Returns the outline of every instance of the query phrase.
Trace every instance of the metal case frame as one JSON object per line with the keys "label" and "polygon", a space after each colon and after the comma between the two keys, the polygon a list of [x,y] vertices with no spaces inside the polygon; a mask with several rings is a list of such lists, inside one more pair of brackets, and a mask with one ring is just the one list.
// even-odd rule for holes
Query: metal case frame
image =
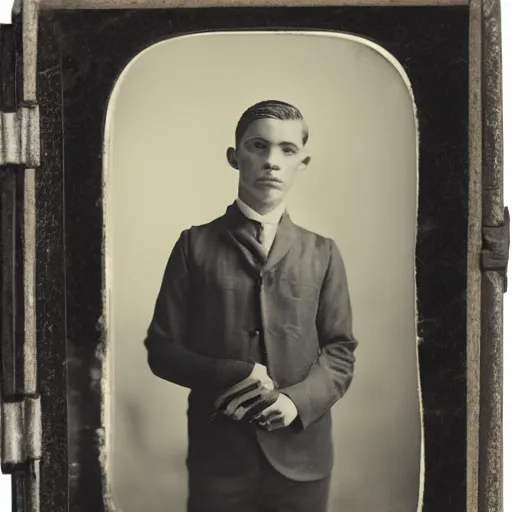
{"label": "metal case frame", "polygon": [[[116,510],[109,494],[105,471],[105,429],[102,402],[105,383],[106,328],[103,314],[101,164],[97,157],[102,143],[105,109],[113,83],[129,57],[160,40],[190,32],[229,29],[279,29],[346,30],[375,40],[397,56],[420,89],[417,95],[420,137],[420,190],[417,249],[418,259],[419,349],[424,404],[426,480],[423,511],[497,512],[502,510],[502,319],[509,246],[509,217],[503,201],[500,1],[496,0],[24,0],[15,5],[12,25],[0,26],[0,72],[1,316],[1,459],[3,472],[13,474],[13,511],[28,512]],[[440,96],[439,106],[419,83],[429,73],[452,79],[444,94],[453,94],[454,114],[465,120],[448,143],[457,149],[441,151],[440,162],[447,167],[435,170],[433,148],[439,141],[430,129],[448,99]],[[93,278],[87,283],[79,282],[86,269],[76,256],[84,248],[92,254]],[[88,96],[81,82],[92,76],[101,77],[101,93]],[[430,57],[449,43],[456,46],[446,60],[434,65]],[[455,265],[457,277],[446,286],[447,297],[440,297],[440,282]],[[449,237],[455,238],[443,263],[434,250]],[[95,130],[77,145],[69,140],[86,126]],[[91,102],[87,116],[77,117],[77,102]],[[436,196],[435,187],[451,191],[452,204]],[[443,363],[443,375],[426,378],[425,371]],[[450,312],[448,321],[434,304],[440,302]],[[408,30],[425,30],[415,43]],[[76,174],[69,168],[79,150]],[[111,44],[109,55],[99,53],[105,43]],[[122,37],[129,32],[135,34],[131,45]],[[93,304],[82,303],[78,297],[94,298]],[[114,23],[119,39],[108,34]],[[89,178],[84,171],[88,164],[94,167]]]}

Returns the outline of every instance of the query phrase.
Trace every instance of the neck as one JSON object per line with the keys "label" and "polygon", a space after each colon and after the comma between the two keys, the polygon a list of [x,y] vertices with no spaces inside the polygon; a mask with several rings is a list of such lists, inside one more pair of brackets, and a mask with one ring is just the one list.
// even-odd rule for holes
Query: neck
{"label": "neck", "polygon": [[283,202],[281,201],[273,203],[263,203],[256,201],[251,197],[247,197],[242,191],[239,191],[238,198],[251,208],[262,216],[270,213],[280,206]]}

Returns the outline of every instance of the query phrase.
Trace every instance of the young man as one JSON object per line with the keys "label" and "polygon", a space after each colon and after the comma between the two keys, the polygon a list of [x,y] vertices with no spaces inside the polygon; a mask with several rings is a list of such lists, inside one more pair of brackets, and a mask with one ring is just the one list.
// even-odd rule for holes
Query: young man
{"label": "young man", "polygon": [[188,416],[189,448],[188,452],[189,488],[188,512],[326,512],[333,457],[330,408],[346,393],[352,378],[357,343],[352,334],[351,308],[344,264],[335,242],[293,224],[283,202],[296,177],[311,161],[306,149],[308,127],[298,109],[281,101],[264,101],[249,108],[240,119],[235,132],[236,147],[227,149],[228,163],[239,172],[238,197],[222,216],[207,224],[184,230],[170,255],[146,340],[149,366],[156,376],[190,389]]}

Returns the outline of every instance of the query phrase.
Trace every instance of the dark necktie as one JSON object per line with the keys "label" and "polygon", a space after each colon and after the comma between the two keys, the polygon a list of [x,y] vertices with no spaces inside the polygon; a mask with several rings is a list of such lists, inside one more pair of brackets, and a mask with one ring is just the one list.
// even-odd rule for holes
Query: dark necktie
{"label": "dark necktie", "polygon": [[253,221],[256,227],[256,238],[258,242],[262,245],[263,245],[264,241],[264,227],[262,223],[258,221]]}

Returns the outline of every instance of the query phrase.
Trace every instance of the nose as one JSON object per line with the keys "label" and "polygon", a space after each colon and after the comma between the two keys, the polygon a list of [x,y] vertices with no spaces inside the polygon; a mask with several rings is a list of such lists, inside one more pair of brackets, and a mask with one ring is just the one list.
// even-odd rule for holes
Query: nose
{"label": "nose", "polygon": [[267,170],[280,170],[279,157],[279,153],[278,151],[274,149],[270,149],[267,153],[266,158],[266,160],[264,164],[264,169]]}

